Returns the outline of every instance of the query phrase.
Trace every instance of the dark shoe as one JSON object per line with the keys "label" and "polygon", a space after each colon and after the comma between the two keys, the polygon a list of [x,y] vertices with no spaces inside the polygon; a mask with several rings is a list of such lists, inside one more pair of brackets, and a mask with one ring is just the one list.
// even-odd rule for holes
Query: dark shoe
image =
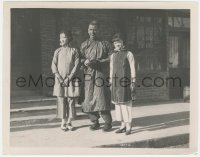
{"label": "dark shoe", "polygon": [[126,131],[126,127],[125,127],[121,129],[120,128],[114,133],[122,133]]}
{"label": "dark shoe", "polygon": [[111,124],[107,124],[107,122],[104,126],[103,131],[106,132],[107,132],[111,130],[112,126]]}
{"label": "dark shoe", "polygon": [[90,130],[97,130],[101,127],[100,126],[99,122],[95,122],[94,124],[90,126]]}
{"label": "dark shoe", "polygon": [[131,133],[131,129],[129,130],[127,130],[125,134],[128,135],[132,134]]}

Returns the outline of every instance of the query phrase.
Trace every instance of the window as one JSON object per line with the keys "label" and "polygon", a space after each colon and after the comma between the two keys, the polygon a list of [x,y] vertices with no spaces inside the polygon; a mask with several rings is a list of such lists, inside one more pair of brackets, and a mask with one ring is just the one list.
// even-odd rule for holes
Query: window
{"label": "window", "polygon": [[183,17],[175,16],[172,16],[168,17],[168,25],[169,27],[182,28],[190,28],[190,18],[188,17]]}
{"label": "window", "polygon": [[136,67],[137,71],[143,72],[148,71],[158,71],[162,70],[165,66],[164,64],[165,64],[164,58],[166,54],[165,53],[165,45],[164,38],[165,40],[164,27],[164,16],[159,16],[155,14],[147,14],[142,16],[140,15],[136,15],[129,20],[126,25],[127,35],[127,44],[129,48],[133,50],[136,60]]}
{"label": "window", "polygon": [[136,19],[137,26],[136,27],[137,31],[136,32],[136,42],[137,48],[141,49],[142,48],[152,48],[159,47],[159,46],[162,42],[163,31],[162,26],[163,19],[161,17],[147,16],[137,16]]}

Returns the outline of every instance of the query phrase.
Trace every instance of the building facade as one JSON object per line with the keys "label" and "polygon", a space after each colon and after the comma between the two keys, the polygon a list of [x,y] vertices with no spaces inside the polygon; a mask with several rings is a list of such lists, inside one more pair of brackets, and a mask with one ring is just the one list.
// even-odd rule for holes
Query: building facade
{"label": "building facade", "polygon": [[11,14],[11,96],[22,96],[35,95],[52,96],[52,90],[53,76],[51,70],[51,63],[55,49],[59,48],[59,31],[64,28],[72,31],[74,40],[72,41],[75,47],[80,48],[80,44],[88,37],[87,31],[90,20],[98,20],[100,23],[100,33],[103,39],[110,41],[113,34],[120,31],[126,36],[126,47],[134,54],[136,62],[137,82],[137,101],[147,101],[181,99],[183,98],[183,89],[190,86],[190,10],[157,10],[145,9],[147,10],[128,9],[124,10],[120,9],[101,9],[97,10],[89,9],[12,9]]}

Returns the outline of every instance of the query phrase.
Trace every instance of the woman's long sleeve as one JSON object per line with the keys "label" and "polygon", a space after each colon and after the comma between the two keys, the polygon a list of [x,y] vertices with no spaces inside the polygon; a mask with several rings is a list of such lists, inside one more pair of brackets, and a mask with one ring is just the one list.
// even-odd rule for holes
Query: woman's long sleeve
{"label": "woman's long sleeve", "polygon": [[58,73],[58,67],[57,69],[58,60],[58,56],[59,50],[57,49],[54,53],[54,54],[51,66],[52,72],[54,74]]}
{"label": "woman's long sleeve", "polygon": [[131,76],[132,82],[135,82],[136,80],[136,75],[135,64],[135,60],[133,54],[129,51],[127,55],[127,59],[128,59],[131,71]]}
{"label": "woman's long sleeve", "polygon": [[113,71],[113,55],[111,55],[110,60],[110,83],[112,83]]}

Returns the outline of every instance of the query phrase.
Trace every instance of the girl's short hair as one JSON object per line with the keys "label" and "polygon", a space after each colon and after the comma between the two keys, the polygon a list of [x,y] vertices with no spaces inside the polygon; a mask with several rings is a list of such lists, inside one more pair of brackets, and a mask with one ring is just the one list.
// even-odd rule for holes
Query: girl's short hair
{"label": "girl's short hair", "polygon": [[122,40],[124,43],[124,35],[121,33],[117,33],[115,34],[114,34],[112,38],[112,42],[114,42]]}
{"label": "girl's short hair", "polygon": [[66,35],[66,36],[69,40],[70,43],[73,39],[73,37],[71,31],[63,29],[60,31],[60,34],[62,34],[62,33]]}

